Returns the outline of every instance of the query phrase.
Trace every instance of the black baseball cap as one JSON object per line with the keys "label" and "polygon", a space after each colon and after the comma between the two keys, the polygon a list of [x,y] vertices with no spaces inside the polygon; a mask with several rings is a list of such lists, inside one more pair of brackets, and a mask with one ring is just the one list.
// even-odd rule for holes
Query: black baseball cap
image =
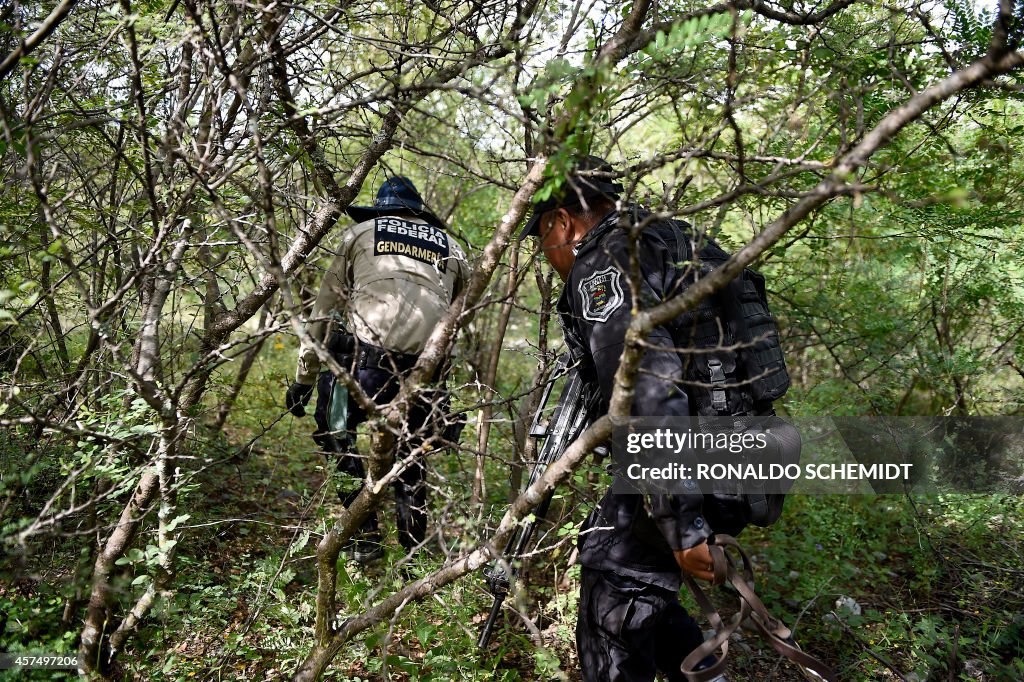
{"label": "black baseball cap", "polygon": [[614,170],[610,163],[600,157],[588,156],[582,158],[568,174],[565,182],[552,196],[535,204],[531,216],[519,236],[520,241],[528,236],[539,236],[539,223],[542,214],[555,209],[580,205],[584,200],[600,196],[615,200],[623,190],[623,186],[613,181]]}

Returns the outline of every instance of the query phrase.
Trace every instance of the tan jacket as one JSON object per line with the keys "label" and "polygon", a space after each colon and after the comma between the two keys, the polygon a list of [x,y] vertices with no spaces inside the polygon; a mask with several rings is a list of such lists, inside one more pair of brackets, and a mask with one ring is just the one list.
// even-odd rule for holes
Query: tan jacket
{"label": "tan jacket", "polygon": [[[306,328],[312,338],[325,343],[332,330],[331,320],[341,319],[362,342],[402,353],[417,354],[422,351],[428,338],[466,282],[468,271],[467,259],[460,246],[445,232],[415,217],[381,216],[356,225],[344,232],[336,255],[323,280]],[[304,342],[300,347],[295,381],[309,385],[315,383],[322,364],[312,348]]]}

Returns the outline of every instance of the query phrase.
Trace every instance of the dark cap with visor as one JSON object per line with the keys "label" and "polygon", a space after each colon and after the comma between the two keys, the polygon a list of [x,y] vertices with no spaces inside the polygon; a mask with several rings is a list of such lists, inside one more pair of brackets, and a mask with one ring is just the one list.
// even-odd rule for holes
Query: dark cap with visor
{"label": "dark cap with visor", "polygon": [[552,210],[580,205],[588,199],[602,197],[614,200],[623,190],[623,186],[613,181],[614,169],[606,160],[595,156],[586,156],[579,161],[573,170],[568,173],[566,180],[552,196],[535,204],[531,216],[519,236],[520,241],[529,236],[539,236],[539,223],[543,214]]}

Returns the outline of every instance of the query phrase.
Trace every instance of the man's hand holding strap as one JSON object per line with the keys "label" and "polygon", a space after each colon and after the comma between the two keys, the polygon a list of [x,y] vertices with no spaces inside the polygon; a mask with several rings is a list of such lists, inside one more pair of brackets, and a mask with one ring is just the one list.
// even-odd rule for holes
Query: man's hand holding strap
{"label": "man's hand holding strap", "polygon": [[[724,622],[712,603],[691,576],[695,574],[687,570],[679,556],[682,552],[676,552],[677,560],[684,569],[683,580],[714,629],[715,634],[685,657],[679,669],[690,682],[706,682],[725,671],[730,636],[748,616],[758,631],[777,652],[796,664],[807,679],[836,682],[838,678],[831,668],[800,649],[793,639],[791,630],[771,615],[754,591],[754,575],[752,562],[734,538],[727,535],[716,535],[708,542],[693,548],[704,547],[715,570],[703,572],[712,574],[712,578],[696,575],[704,579],[715,579],[717,584],[727,579],[740,596],[740,609],[728,623]],[[696,668],[711,654],[716,654],[716,662],[712,666]],[[727,553],[732,549],[740,558],[739,564]],[[703,553],[693,553],[694,561],[699,556],[703,559]]]}
{"label": "man's hand holding strap", "polygon": [[674,551],[675,559],[682,570],[688,575],[720,585],[725,579],[727,574],[724,553],[717,557],[711,552],[711,548],[707,542],[702,542],[688,549]]}

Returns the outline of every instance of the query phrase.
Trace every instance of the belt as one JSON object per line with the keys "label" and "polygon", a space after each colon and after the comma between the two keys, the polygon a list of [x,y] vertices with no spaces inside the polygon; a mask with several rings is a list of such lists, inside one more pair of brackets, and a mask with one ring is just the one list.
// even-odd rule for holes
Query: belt
{"label": "belt", "polygon": [[336,332],[331,335],[328,344],[328,349],[343,366],[349,366],[352,357],[356,356],[353,369],[382,369],[388,371],[400,373],[408,372],[414,367],[419,358],[419,354],[408,354],[387,349],[363,342],[350,333],[344,332]]}
{"label": "belt", "polygon": [[358,360],[356,364],[358,369],[377,368],[389,371],[400,372],[406,372],[414,367],[419,358],[419,354],[407,354],[378,347],[369,344],[361,343],[358,350]]}

